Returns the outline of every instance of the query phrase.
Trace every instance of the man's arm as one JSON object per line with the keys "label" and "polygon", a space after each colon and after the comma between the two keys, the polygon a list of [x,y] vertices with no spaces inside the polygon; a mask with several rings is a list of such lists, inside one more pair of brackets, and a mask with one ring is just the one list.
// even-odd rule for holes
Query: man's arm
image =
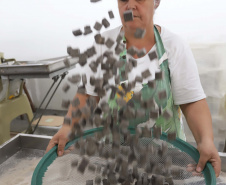
{"label": "man's arm", "polygon": [[197,148],[200,154],[200,158],[196,169],[197,172],[201,172],[204,168],[207,161],[209,161],[212,165],[215,171],[216,176],[218,177],[220,173],[221,169],[221,161],[214,143],[213,135],[212,122],[211,116],[206,99],[204,99],[199,101],[191,103],[180,105],[180,107],[183,113],[192,132],[197,144]]}
{"label": "man's arm", "polygon": [[[47,152],[57,144],[58,144],[58,152],[57,150],[58,156],[62,156],[64,152],[64,148],[67,142],[69,141],[68,136],[69,135],[74,124],[78,123],[80,119],[81,118],[76,118],[78,119],[72,119],[72,123],[71,125],[63,124],[61,129],[56,133],[50,141],[47,147],[46,152]],[[91,96],[86,94],[79,94],[78,92],[74,98],[74,99],[78,98],[80,102],[79,106],[77,107],[73,107],[71,103],[70,105],[66,116],[72,118],[72,112],[77,110],[79,108],[83,108],[86,104],[87,99]],[[98,104],[99,100],[99,97],[95,97]]]}
{"label": "man's arm", "polygon": [[[87,94],[81,94],[77,93],[73,100],[75,100],[77,98],[79,99],[80,103],[78,107],[73,107],[71,103],[70,105],[66,116],[72,118],[72,112],[77,110],[79,107],[79,109],[83,108],[86,104],[87,99],[91,96]],[[75,119],[74,117],[72,120],[71,128],[72,126],[73,128],[73,125],[79,122],[80,118]],[[97,103],[99,102],[100,98],[97,96],[94,97],[93,95],[94,99],[95,98]]]}

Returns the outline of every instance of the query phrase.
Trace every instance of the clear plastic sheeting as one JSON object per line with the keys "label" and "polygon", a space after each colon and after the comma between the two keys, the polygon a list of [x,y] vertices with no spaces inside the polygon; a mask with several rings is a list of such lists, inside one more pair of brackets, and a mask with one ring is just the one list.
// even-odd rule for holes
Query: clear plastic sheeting
{"label": "clear plastic sheeting", "polygon": [[214,43],[212,44],[197,44],[191,45],[192,51],[196,60],[200,76],[201,82],[205,92],[208,97],[222,98],[225,96],[226,92],[226,43]]}
{"label": "clear plastic sheeting", "polygon": [[209,44],[205,43],[206,44],[191,44],[192,51],[196,60],[200,76],[200,79],[204,90],[206,95],[207,95],[207,100],[211,113],[213,117],[224,117],[226,114],[225,104],[226,100],[225,98],[226,92],[226,43],[213,43]]}
{"label": "clear plastic sheeting", "polygon": [[[193,53],[198,67],[201,82],[205,93],[207,97],[206,99],[211,113],[212,118],[214,137],[214,141],[217,148],[221,143],[225,143],[226,133],[224,130],[226,131],[226,43],[207,43],[199,44],[190,44]],[[186,121],[184,118],[186,138],[188,142],[195,142],[192,134],[186,123]]]}

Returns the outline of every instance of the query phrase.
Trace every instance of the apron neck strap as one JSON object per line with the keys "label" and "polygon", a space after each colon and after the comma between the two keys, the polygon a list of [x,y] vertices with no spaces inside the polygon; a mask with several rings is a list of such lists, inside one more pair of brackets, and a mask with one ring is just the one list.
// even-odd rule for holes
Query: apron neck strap
{"label": "apron neck strap", "polygon": [[163,56],[165,53],[165,51],[161,37],[158,30],[156,26],[154,26],[154,32],[156,44],[157,54],[158,52],[158,59],[160,60]]}
{"label": "apron neck strap", "polygon": [[[163,43],[159,32],[156,26],[154,24],[154,32],[156,44],[157,51],[158,55],[158,59],[160,60],[162,58],[165,53],[165,51]],[[123,42],[126,42],[126,39],[124,35],[123,38]]]}

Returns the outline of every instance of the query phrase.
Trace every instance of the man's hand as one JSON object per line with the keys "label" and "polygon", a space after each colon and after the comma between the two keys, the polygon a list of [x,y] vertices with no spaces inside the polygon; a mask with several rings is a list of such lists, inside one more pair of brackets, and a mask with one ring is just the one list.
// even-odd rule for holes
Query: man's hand
{"label": "man's hand", "polygon": [[211,115],[209,110],[208,105],[205,99],[196,102],[180,105],[180,107],[183,112],[189,126],[192,132],[197,144],[197,148],[200,154],[200,157],[199,162],[196,169],[197,172],[201,172],[204,168],[207,161],[209,161],[212,165],[215,171],[216,176],[218,177],[220,173],[221,169],[221,161],[217,150],[214,144],[213,134],[212,123]]}
{"label": "man's hand", "polygon": [[57,152],[58,156],[62,156],[64,153],[64,148],[67,142],[69,141],[68,137],[69,133],[70,135],[71,127],[67,125],[63,125],[61,129],[56,133],[50,141],[47,147],[46,152],[46,153],[51,149],[57,144],[58,144],[58,148]]}
{"label": "man's hand", "polygon": [[[85,116],[83,115],[79,118],[72,118],[72,122],[71,126],[65,124],[65,125],[63,124],[62,128],[55,134],[49,143],[49,144],[47,147],[46,152],[47,152],[57,144],[58,144],[58,152],[57,150],[58,156],[62,156],[64,153],[64,148],[66,144],[69,140],[68,137],[71,131],[71,128],[75,125],[73,124],[77,124],[82,116]],[[74,98],[73,100],[77,99],[78,97],[79,101],[79,106],[75,107],[72,106],[72,103],[69,107],[68,112],[66,116],[70,118],[72,117],[72,112],[77,110],[79,107],[79,109],[83,108],[86,104],[87,99],[91,96],[86,94],[81,94],[77,93]],[[93,96],[93,97],[96,101],[97,105],[100,99],[100,98],[96,96]]]}
{"label": "man's hand", "polygon": [[215,173],[217,177],[220,175],[221,167],[221,160],[219,156],[218,152],[212,140],[207,140],[200,143],[198,144],[197,148],[200,154],[200,158],[198,164],[196,168],[196,171],[200,173],[204,168],[206,164],[206,162],[210,162],[212,165],[214,169]]}

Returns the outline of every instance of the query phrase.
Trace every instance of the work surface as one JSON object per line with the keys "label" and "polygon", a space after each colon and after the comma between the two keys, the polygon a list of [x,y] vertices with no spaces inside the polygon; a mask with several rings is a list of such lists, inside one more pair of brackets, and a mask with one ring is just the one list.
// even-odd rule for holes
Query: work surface
{"label": "work surface", "polygon": [[0,185],[30,185],[33,172],[39,161],[44,156],[46,147],[48,144],[51,137],[47,136],[30,135],[24,134],[19,134],[10,140],[0,147]]}
{"label": "work surface", "polygon": [[0,165],[0,184],[3,185],[30,185],[33,172],[38,163],[44,154],[44,150],[30,149],[22,149],[19,151],[7,160]]}
{"label": "work surface", "polygon": [[[35,135],[19,134],[6,143],[0,147],[0,185],[30,185],[31,180],[33,172],[36,166],[40,160],[44,155],[46,147],[51,137],[47,136]],[[225,182],[226,182],[226,173],[222,172],[219,180]],[[218,183],[219,185],[223,185],[225,183]]]}

